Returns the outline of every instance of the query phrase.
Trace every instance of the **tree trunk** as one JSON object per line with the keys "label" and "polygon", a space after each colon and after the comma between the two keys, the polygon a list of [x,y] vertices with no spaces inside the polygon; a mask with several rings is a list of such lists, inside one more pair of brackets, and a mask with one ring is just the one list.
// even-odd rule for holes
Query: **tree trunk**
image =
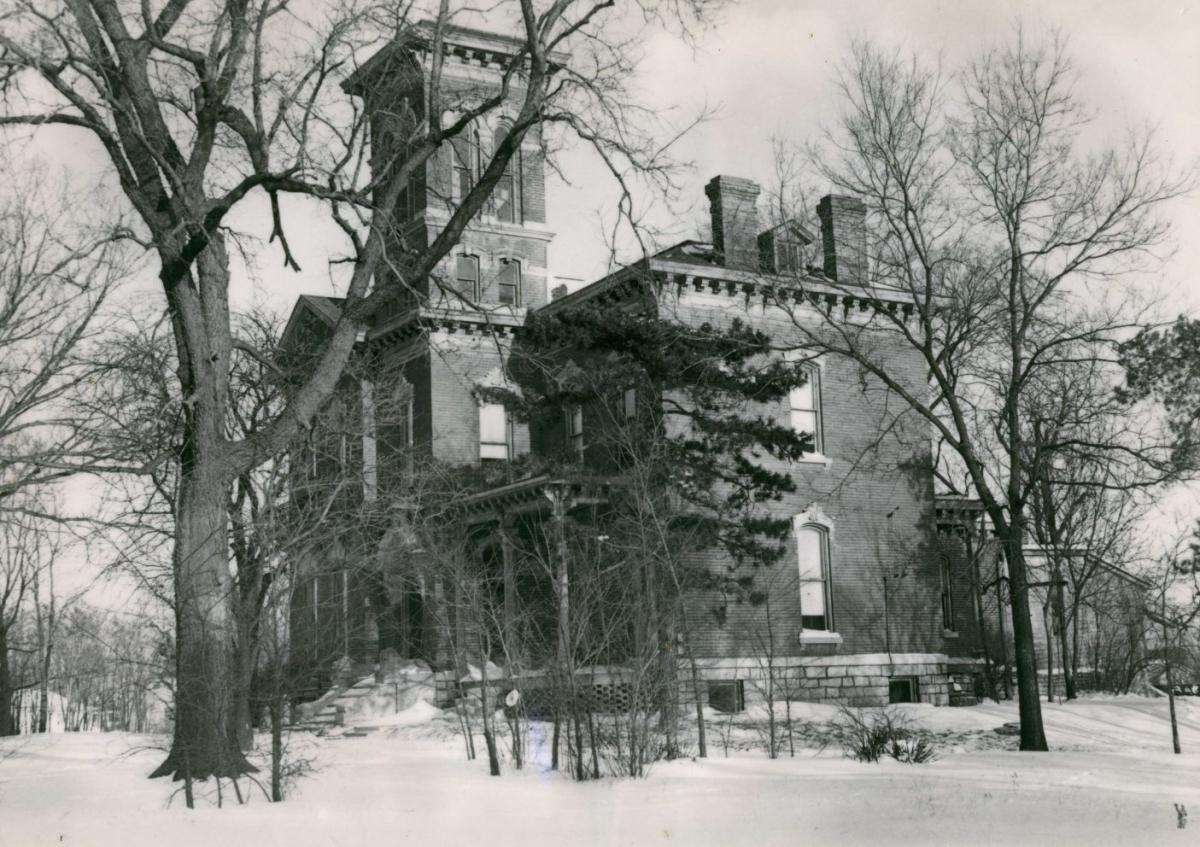
{"label": "tree trunk", "polygon": [[1047,664],[1047,703],[1053,703],[1054,671],[1053,665],[1054,661],[1053,646],[1052,615],[1049,606],[1049,598],[1043,606],[1043,624],[1046,632]]}
{"label": "tree trunk", "polygon": [[253,725],[251,703],[251,692],[257,656],[257,620],[246,620],[251,613],[256,619],[259,613],[257,607],[252,610],[244,608],[240,610],[239,634],[236,649],[237,683],[235,708],[236,727],[240,749],[244,751],[251,749],[253,745]]}
{"label": "tree trunk", "polygon": [[1173,748],[1174,754],[1181,754],[1181,745],[1178,727],[1175,701],[1172,669],[1169,657],[1166,663],[1166,676],[1169,711]]}
{"label": "tree trunk", "polygon": [[490,683],[487,673],[487,667],[490,657],[490,650],[480,649],[480,666],[481,672],[480,689],[481,711],[484,737],[488,755],[490,776],[499,776],[501,772],[499,759],[492,718],[494,706],[490,696]]}
{"label": "tree trunk", "polygon": [[991,697],[995,703],[999,701],[992,659],[984,619],[983,593],[981,589],[981,580],[979,572],[979,558],[982,553],[982,547],[977,551],[973,542],[974,523],[966,532],[964,539],[965,549],[970,569],[971,585],[978,641],[983,653],[986,680]]}
{"label": "tree trunk", "polygon": [[999,577],[999,566],[997,558],[997,569],[996,589],[999,643],[1001,654],[1001,665],[1003,672],[1004,691],[1006,700],[1012,700],[1011,680],[1012,669],[1009,663],[1007,645],[1007,636],[1006,632],[1002,583]]}
{"label": "tree trunk", "polygon": [[210,776],[231,777],[256,770],[241,753],[237,719],[237,626],[234,611],[234,585],[230,573],[227,534],[226,482],[220,473],[217,439],[211,439],[210,454],[195,443],[198,427],[190,426],[194,439],[181,464],[174,558],[176,593],[176,680],[174,737],[168,757],[150,777],[171,775],[175,779],[205,779]]}
{"label": "tree trunk", "polygon": [[7,634],[7,629],[0,620],[0,738],[15,734],[13,715],[13,691],[8,651]]}
{"label": "tree trunk", "polygon": [[1022,548],[1023,524],[1019,516],[1010,525],[1005,547],[1009,570],[1012,619],[1014,642],[1014,658],[1017,670],[1019,715],[1020,721],[1020,750],[1025,751],[1048,751],[1048,746],[1045,737],[1038,691],[1034,635],[1031,622],[1024,556]]}
{"label": "tree trunk", "polygon": [[1059,654],[1062,671],[1065,699],[1071,700],[1076,698],[1075,683],[1074,675],[1069,660],[1069,648],[1063,582],[1060,574],[1056,574],[1055,584],[1051,588],[1054,605],[1053,609],[1059,632]]}
{"label": "tree trunk", "polygon": [[1182,753],[1177,719],[1172,668],[1170,630],[1166,621],[1165,608],[1166,604],[1164,592],[1163,611],[1163,622],[1162,626],[1164,641],[1164,665],[1168,699],[1169,713],[1172,737],[1173,751],[1177,755]]}
{"label": "tree trunk", "polygon": [[[1070,658],[1072,679],[1077,681],[1079,670],[1079,662],[1081,646],[1080,641],[1079,611],[1077,603],[1073,608],[1070,616],[1071,636],[1071,654]],[[1099,670],[1093,662],[1090,686],[1095,689],[1099,676]]]}
{"label": "tree trunk", "polygon": [[41,663],[38,721],[37,733],[48,733],[50,726],[49,713],[50,709],[49,686],[50,671],[52,656],[53,643],[48,632]]}

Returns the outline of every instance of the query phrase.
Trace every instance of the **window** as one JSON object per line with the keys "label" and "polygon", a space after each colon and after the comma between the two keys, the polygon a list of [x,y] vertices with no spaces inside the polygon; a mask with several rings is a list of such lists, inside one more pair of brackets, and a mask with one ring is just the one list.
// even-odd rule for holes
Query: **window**
{"label": "window", "polygon": [[578,453],[582,453],[584,448],[583,435],[583,410],[581,405],[574,405],[566,410],[565,414],[566,422],[567,446],[572,450]]}
{"label": "window", "polygon": [[[502,222],[513,223],[518,222],[517,212],[516,185],[514,174],[520,172],[520,152],[519,147],[513,154],[493,191],[492,198],[495,217]],[[511,130],[507,125],[498,126],[493,135],[493,154],[497,151]]]}
{"label": "window", "polygon": [[629,388],[624,391],[623,398],[623,415],[625,420],[631,420],[637,417],[637,394],[635,388]]}
{"label": "window", "polygon": [[456,279],[458,290],[464,295],[469,297],[477,303],[480,297],[479,284],[479,258],[471,255],[459,255],[456,261]]}
{"label": "window", "polygon": [[482,155],[480,134],[477,129],[471,128],[451,140],[451,144],[454,176],[452,190],[455,200],[462,202],[470,192],[482,171]]}
{"label": "window", "polygon": [[507,305],[519,306],[521,302],[521,266],[518,260],[502,259],[500,271],[497,281],[498,295],[498,303]]}
{"label": "window", "polygon": [[806,630],[833,631],[828,552],[828,531],[824,528],[810,523],[799,527],[795,534],[799,571],[801,611],[801,625]]}
{"label": "window", "polygon": [[919,702],[919,691],[917,679],[912,677],[891,677],[889,681],[889,703],[893,704],[902,703],[912,703]]}
{"label": "window", "polygon": [[461,201],[470,192],[473,182],[469,144],[461,139],[457,139],[452,143],[454,180],[453,190],[457,199]]}
{"label": "window", "polygon": [[804,370],[806,375],[806,382],[802,385],[792,389],[789,395],[791,425],[794,431],[810,434],[812,442],[812,453],[820,454],[824,452],[823,436],[821,424],[820,405],[820,376],[818,367],[806,366]]}
{"label": "window", "polygon": [[744,682],[740,680],[730,680],[726,681],[713,681],[708,683],[708,702],[713,709],[726,713],[734,713],[741,712],[745,709],[744,690]]}
{"label": "window", "polygon": [[486,403],[479,406],[480,458],[484,460],[506,460],[510,458],[511,448],[511,418],[502,403]]}
{"label": "window", "polygon": [[955,631],[953,600],[953,585],[951,567],[951,562],[948,556],[942,556],[940,561],[941,581],[941,596],[943,627],[945,631]]}

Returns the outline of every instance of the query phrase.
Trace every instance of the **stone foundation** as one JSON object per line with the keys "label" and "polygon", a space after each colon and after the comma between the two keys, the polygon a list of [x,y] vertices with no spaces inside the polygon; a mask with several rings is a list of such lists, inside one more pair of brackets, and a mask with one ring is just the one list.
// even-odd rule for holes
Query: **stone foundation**
{"label": "stone foundation", "polygon": [[[976,659],[949,658],[944,654],[881,654],[781,657],[773,661],[775,698],[863,707],[883,706],[891,702],[891,685],[907,681],[915,686],[912,701],[942,706],[974,703],[974,677],[982,672]],[[699,692],[693,691],[690,662],[681,662],[679,669],[680,694],[684,702],[694,702],[696,692],[708,704],[710,683],[741,682],[745,704],[762,703],[768,694],[767,662],[751,658],[697,659],[701,683]],[[625,673],[618,665],[602,669],[589,669],[585,675],[594,680],[598,689],[610,689],[620,685]],[[441,671],[434,674],[438,704],[449,704],[459,692],[453,672]],[[542,676],[541,672],[532,672],[521,687]],[[502,673],[492,678],[497,685],[505,685],[506,681]],[[604,703],[613,698],[598,690],[597,694]]]}
{"label": "stone foundation", "polygon": [[[974,660],[952,659],[943,654],[881,654],[781,657],[773,662],[775,699],[788,699],[854,706],[882,706],[891,702],[891,683],[915,683],[914,701],[940,706],[949,705],[970,683],[970,668],[974,667]],[[745,701],[750,704],[765,700],[768,693],[768,665],[762,659],[698,659],[700,675],[704,682],[742,681]],[[706,703],[708,694],[705,689],[699,693]]]}

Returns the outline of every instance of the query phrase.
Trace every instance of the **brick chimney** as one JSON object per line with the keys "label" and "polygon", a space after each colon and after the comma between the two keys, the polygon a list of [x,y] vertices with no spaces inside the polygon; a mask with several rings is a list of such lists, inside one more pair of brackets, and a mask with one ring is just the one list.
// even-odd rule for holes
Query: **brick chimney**
{"label": "brick chimney", "polygon": [[706,185],[705,192],[710,200],[713,244],[718,259],[728,268],[757,272],[759,268],[758,229],[756,201],[760,190],[756,183],[747,179],[728,176],[716,176]]}
{"label": "brick chimney", "polygon": [[856,197],[827,195],[819,201],[817,209],[820,224],[824,258],[823,269],[826,276],[844,285],[865,285],[867,281],[867,259],[865,205]]}

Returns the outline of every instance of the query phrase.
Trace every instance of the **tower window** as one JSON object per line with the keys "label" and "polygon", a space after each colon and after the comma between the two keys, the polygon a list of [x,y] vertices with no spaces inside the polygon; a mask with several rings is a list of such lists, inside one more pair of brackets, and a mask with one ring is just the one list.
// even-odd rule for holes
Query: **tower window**
{"label": "tower window", "polygon": [[[519,173],[520,161],[519,147],[509,160],[493,191],[492,197],[496,218],[503,222],[512,223],[517,222],[516,178],[514,174]],[[497,152],[510,132],[510,127],[506,124],[497,127],[493,135],[493,155]]]}
{"label": "tower window", "polygon": [[796,530],[795,539],[799,570],[801,617],[802,628],[808,630],[833,631],[828,540],[828,532],[821,526],[806,523]]}
{"label": "tower window", "polygon": [[805,366],[806,383],[792,389],[789,394],[790,416],[791,425],[794,431],[809,434],[812,441],[812,453],[824,453],[824,448],[820,409],[820,373],[817,367]]}
{"label": "tower window", "polygon": [[510,458],[512,434],[511,417],[507,412],[503,404],[493,403],[486,403],[479,406],[480,458],[484,460],[506,460]]}
{"label": "tower window", "polygon": [[471,159],[468,148],[468,144],[456,139],[456,143],[452,143],[453,157],[454,185],[453,189],[459,202],[465,198],[471,189],[473,182],[470,163]]}
{"label": "tower window", "polygon": [[637,414],[637,393],[635,388],[626,388],[623,394],[623,415],[626,420],[630,420],[635,418]]}
{"label": "tower window", "polygon": [[521,266],[518,260],[502,259],[500,271],[497,281],[498,295],[498,302],[502,304],[519,306],[521,302]]}
{"label": "tower window", "polygon": [[480,299],[479,282],[480,277],[479,270],[479,258],[471,255],[459,255],[456,260],[456,279],[458,290],[476,302]]}
{"label": "tower window", "polygon": [[469,194],[482,171],[482,155],[479,131],[475,128],[470,128],[451,140],[451,144],[454,176],[452,190],[455,200],[461,203]]}

